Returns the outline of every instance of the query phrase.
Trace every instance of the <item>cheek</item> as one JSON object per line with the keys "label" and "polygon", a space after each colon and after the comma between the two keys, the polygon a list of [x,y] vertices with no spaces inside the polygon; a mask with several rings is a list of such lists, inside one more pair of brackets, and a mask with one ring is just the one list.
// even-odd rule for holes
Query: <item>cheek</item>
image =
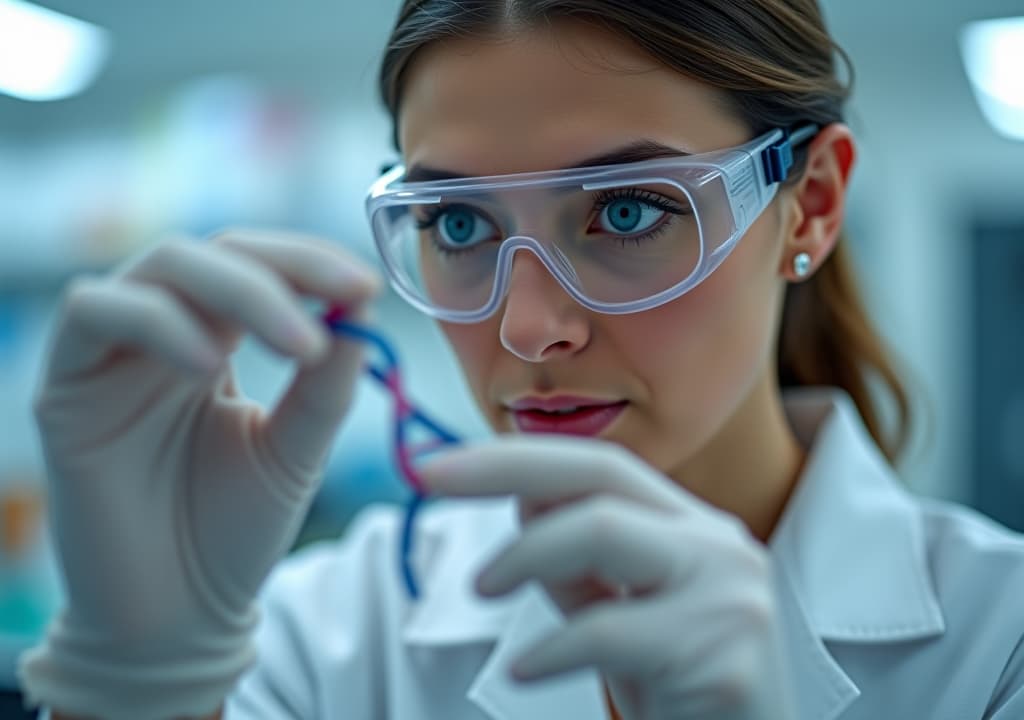
{"label": "cheek", "polygon": [[487,373],[495,364],[495,353],[501,348],[497,340],[499,329],[493,318],[481,323],[468,324],[439,322],[439,326],[455,354],[470,389],[481,408],[486,407],[484,390],[487,383]]}
{"label": "cheek", "polygon": [[728,260],[698,287],[678,300],[637,316],[623,325],[633,350],[630,354],[642,369],[655,411],[673,427],[724,418],[749,390],[770,358],[775,329],[776,301],[779,292],[777,243],[766,226],[758,222],[741,241]]}

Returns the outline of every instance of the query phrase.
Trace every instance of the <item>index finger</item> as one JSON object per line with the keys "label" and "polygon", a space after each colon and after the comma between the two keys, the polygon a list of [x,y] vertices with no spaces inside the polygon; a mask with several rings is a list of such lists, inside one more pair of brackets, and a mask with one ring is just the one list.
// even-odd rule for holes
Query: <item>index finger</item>
{"label": "index finger", "polygon": [[258,260],[274,270],[301,292],[345,305],[363,301],[370,295],[380,291],[381,281],[376,271],[338,243],[333,243],[319,237],[291,232],[241,228],[233,228],[219,232],[211,238],[212,242]]}
{"label": "index finger", "polygon": [[679,508],[683,503],[684,491],[672,485],[668,479],[620,446],[593,439],[546,435],[508,437],[460,447],[432,458],[417,467],[428,492],[455,497],[480,497],[512,495],[542,504],[556,503],[600,493],[618,495],[655,508]]}

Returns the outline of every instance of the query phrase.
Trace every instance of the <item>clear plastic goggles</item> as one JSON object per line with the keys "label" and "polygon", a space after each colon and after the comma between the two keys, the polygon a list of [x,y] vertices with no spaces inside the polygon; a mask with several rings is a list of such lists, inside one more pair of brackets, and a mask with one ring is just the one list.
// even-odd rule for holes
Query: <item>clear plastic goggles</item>
{"label": "clear plastic goggles", "polygon": [[791,135],[776,129],[742,146],[703,154],[585,168],[408,183],[402,181],[406,169],[399,165],[383,175],[369,190],[367,210],[375,241],[393,286],[408,302],[429,315],[450,322],[470,323],[484,320],[498,309],[507,291],[514,254],[521,250],[534,253],[572,298],[595,312],[618,314],[638,312],[669,302],[695,287],[724,261],[741,237],[772,200],[793,163],[793,147],[816,134],[817,126],[804,126]]}

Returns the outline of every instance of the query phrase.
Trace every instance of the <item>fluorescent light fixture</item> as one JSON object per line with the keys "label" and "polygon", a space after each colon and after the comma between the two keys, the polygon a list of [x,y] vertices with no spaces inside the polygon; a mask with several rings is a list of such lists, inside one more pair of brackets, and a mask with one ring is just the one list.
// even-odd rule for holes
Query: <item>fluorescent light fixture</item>
{"label": "fluorescent light fixture", "polygon": [[0,0],[0,92],[25,100],[41,101],[62,99],[81,92],[93,81],[108,53],[108,38],[105,30],[87,22],[20,0]]}
{"label": "fluorescent light fixture", "polygon": [[961,31],[960,42],[967,73],[982,111],[992,126],[1003,135],[1013,139],[1024,140],[1024,17],[971,22]]}

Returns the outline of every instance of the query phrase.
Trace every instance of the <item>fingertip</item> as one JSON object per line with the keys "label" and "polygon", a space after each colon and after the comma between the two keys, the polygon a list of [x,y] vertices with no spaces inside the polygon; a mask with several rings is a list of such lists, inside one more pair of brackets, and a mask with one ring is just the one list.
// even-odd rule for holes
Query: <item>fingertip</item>
{"label": "fingertip", "polygon": [[369,270],[363,280],[363,287],[366,291],[369,298],[376,298],[383,290],[385,285],[384,280],[377,271]]}
{"label": "fingertip", "polygon": [[522,684],[527,684],[535,682],[544,677],[543,673],[537,668],[533,666],[532,659],[529,655],[520,658],[513,662],[508,668],[509,676],[516,682]]}
{"label": "fingertip", "polygon": [[322,328],[316,327],[312,333],[302,356],[303,364],[310,365],[316,365],[324,361],[330,353],[331,347],[331,338]]}
{"label": "fingertip", "polygon": [[489,567],[477,575],[474,582],[474,586],[476,593],[486,598],[491,598],[505,594],[502,588],[499,577]]}
{"label": "fingertip", "polygon": [[367,265],[354,263],[350,261],[339,268],[335,273],[336,279],[335,284],[343,290],[342,294],[348,302],[366,302],[379,295],[385,285],[383,279],[377,271]]}
{"label": "fingertip", "polygon": [[209,347],[196,347],[189,355],[186,361],[186,368],[192,372],[201,376],[206,376],[214,373],[223,367],[226,357],[218,351]]}
{"label": "fingertip", "polygon": [[300,314],[290,321],[283,321],[279,326],[281,349],[287,354],[296,358],[304,365],[314,365],[324,360],[330,349],[330,338],[325,328],[307,317]]}
{"label": "fingertip", "polygon": [[435,454],[424,460],[417,461],[415,465],[416,471],[424,486],[424,490],[430,494],[443,494],[452,490],[453,486],[452,480],[456,478],[461,467],[459,450],[451,450],[440,454]]}

